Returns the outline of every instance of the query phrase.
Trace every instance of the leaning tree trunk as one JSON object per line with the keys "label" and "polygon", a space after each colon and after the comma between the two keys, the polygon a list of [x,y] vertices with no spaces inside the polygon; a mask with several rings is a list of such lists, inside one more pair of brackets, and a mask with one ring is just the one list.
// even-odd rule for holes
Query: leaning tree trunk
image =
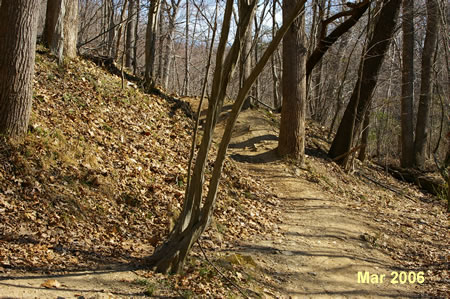
{"label": "leaning tree trunk", "polygon": [[433,58],[437,40],[438,24],[438,9],[436,0],[429,0],[426,2],[427,10],[427,27],[426,34],[422,56],[421,87],[420,90],[419,104],[416,127],[415,148],[415,160],[417,167],[423,167],[425,160],[425,147],[428,138],[430,105],[431,97],[431,80],[432,60]]}
{"label": "leaning tree trunk", "polygon": [[[302,163],[304,159],[305,141],[305,124],[306,102],[306,59],[307,51],[306,47],[305,18],[304,13],[302,16],[298,17],[287,33],[283,41],[283,68],[282,91],[283,101],[281,115],[280,129],[278,147],[278,153],[283,156],[290,156]],[[283,0],[283,19],[287,20],[292,9],[296,4],[296,0]]]}
{"label": "leaning tree trunk", "polygon": [[32,80],[34,68],[36,36],[37,32],[38,6],[41,1],[35,0],[15,0],[13,1],[2,1],[0,8],[0,121],[0,134],[4,134],[10,136],[20,136],[25,134],[27,130],[31,110],[32,96]]}
{"label": "leaning tree trunk", "polygon": [[307,78],[311,75],[312,71],[317,64],[325,54],[328,50],[339,38],[341,36],[350,30],[358,21],[363,15],[370,5],[370,1],[366,0],[357,5],[351,12],[353,13],[344,22],[339,25],[327,36],[318,41],[318,44],[314,50],[308,58],[306,68]]}
{"label": "leaning tree trunk", "polygon": [[361,63],[359,74],[356,84],[347,107],[328,154],[330,158],[334,159],[337,163],[345,167],[351,150],[355,128],[358,128],[369,105],[377,82],[378,74],[384,59],[384,56],[387,50],[396,25],[396,21],[401,2],[401,0],[384,0],[384,5],[381,10],[371,38],[368,44],[366,53]]}
{"label": "leaning tree trunk", "polygon": [[253,0],[244,7],[247,13],[239,15],[244,18],[239,20],[238,32],[232,45],[224,59],[225,52],[227,48],[228,36],[231,23],[233,0],[227,0],[219,45],[217,49],[216,64],[213,79],[211,95],[208,105],[208,111],[202,141],[197,156],[192,178],[187,190],[182,212],[174,229],[171,233],[167,241],[160,246],[151,257],[147,259],[147,266],[159,272],[177,272],[181,270],[190,249],[204,231],[211,220],[213,210],[217,196],[217,191],[228,145],[231,139],[231,135],[239,113],[248,92],[286,32],[300,11],[304,8],[305,0],[299,1],[296,7],[292,9],[292,15],[282,26],[275,37],[269,45],[239,92],[233,107],[220,143],[207,194],[202,206],[204,176],[205,168],[215,126],[224,101],[226,90],[238,60],[243,38],[247,31],[252,14],[256,6],[257,1]]}
{"label": "leaning tree trunk", "polygon": [[403,35],[402,58],[402,80],[401,115],[401,163],[402,167],[412,167],[414,163],[413,111],[414,91],[414,21],[414,0],[403,0],[403,8],[402,25]]}

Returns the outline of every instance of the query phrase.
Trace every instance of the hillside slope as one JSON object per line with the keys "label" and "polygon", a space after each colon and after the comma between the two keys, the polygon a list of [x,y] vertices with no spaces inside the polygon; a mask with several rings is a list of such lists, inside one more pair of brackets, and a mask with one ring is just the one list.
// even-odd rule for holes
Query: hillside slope
{"label": "hillside slope", "polygon": [[[6,278],[31,271],[39,273],[100,269],[114,265],[139,265],[139,259],[150,254],[164,239],[180,211],[185,187],[187,162],[191,141],[192,121],[173,105],[160,97],[144,94],[132,85],[122,88],[121,79],[89,61],[81,59],[70,62],[63,68],[57,66],[55,59],[41,48],[36,58],[33,111],[28,136],[20,143],[2,140],[0,151],[0,272]],[[224,171],[224,188],[220,189],[215,221],[202,239],[203,246],[210,251],[232,246],[236,239],[253,234],[270,234],[279,215],[274,208],[275,202],[269,190],[237,168],[234,162],[227,161]],[[199,295],[208,293],[222,296],[232,286],[220,277],[201,276],[192,272],[179,287],[181,276],[169,278],[171,287],[163,287],[162,295],[178,294],[179,289],[195,292]],[[187,268],[214,270],[206,262],[196,258]],[[254,225],[243,225],[250,217]]]}

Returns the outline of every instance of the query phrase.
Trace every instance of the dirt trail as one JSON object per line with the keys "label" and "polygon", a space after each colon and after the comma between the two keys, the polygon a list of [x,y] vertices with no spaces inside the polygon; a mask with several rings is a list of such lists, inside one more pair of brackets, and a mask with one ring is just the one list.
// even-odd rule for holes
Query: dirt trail
{"label": "dirt trail", "polygon": [[[240,116],[230,148],[231,156],[254,175],[263,178],[265,182],[273,187],[276,194],[280,197],[283,216],[283,223],[279,226],[283,237],[278,240],[258,240],[246,243],[238,250],[243,254],[250,254],[257,260],[266,273],[266,277],[273,277],[272,287],[288,298],[320,298],[324,297],[343,298],[378,298],[383,297],[406,298],[417,296],[413,285],[391,283],[391,273],[394,264],[390,257],[371,246],[370,236],[378,235],[376,222],[348,210],[345,204],[320,190],[317,184],[305,180],[301,170],[290,167],[278,159],[275,153],[277,132],[270,125],[270,121],[261,114],[249,111]],[[358,283],[358,271],[386,275],[382,284],[366,284]]]}

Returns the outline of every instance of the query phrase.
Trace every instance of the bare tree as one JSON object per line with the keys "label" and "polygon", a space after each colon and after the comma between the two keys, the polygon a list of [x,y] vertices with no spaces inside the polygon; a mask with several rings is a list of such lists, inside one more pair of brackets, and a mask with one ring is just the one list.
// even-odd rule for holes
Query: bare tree
{"label": "bare tree", "polygon": [[129,19],[127,27],[126,40],[125,64],[126,68],[131,68],[133,63],[134,57],[134,44],[135,40],[136,20],[137,19],[136,12],[136,0],[129,0],[128,9],[128,19]]}
{"label": "bare tree", "polygon": [[231,135],[239,113],[248,92],[291,24],[299,13],[304,8],[305,0],[299,1],[297,5],[292,8],[290,18],[287,18],[275,37],[269,45],[243,86],[239,91],[226,125],[225,131],[220,143],[206,197],[203,199],[203,187],[206,163],[211,144],[212,138],[219,114],[222,108],[227,88],[239,57],[242,45],[242,40],[248,29],[250,20],[256,5],[256,0],[248,1],[246,6],[240,5],[241,9],[245,9],[247,13],[240,13],[239,26],[232,46],[227,50],[228,37],[231,23],[233,0],[227,0],[224,14],[220,39],[217,51],[211,94],[208,103],[208,111],[201,144],[197,156],[191,180],[187,190],[182,212],[175,227],[167,239],[154,253],[147,261],[148,266],[160,272],[177,272],[181,270],[189,250],[206,228],[211,221],[213,209],[216,201],[217,191],[228,145],[231,139]]}
{"label": "bare tree", "polygon": [[64,56],[70,59],[75,58],[77,55],[78,30],[78,1],[69,0],[65,0],[65,7],[64,30]]}
{"label": "bare tree", "polygon": [[[250,74],[251,70],[251,61],[252,37],[251,33],[253,25],[253,15],[249,25],[249,33],[244,36],[243,45],[241,51],[239,65],[240,76],[239,79],[239,87],[242,88],[243,84]],[[242,109],[249,109],[251,106],[251,99],[249,96],[245,101]],[[240,1],[239,4],[241,5],[245,5],[245,1]],[[246,11],[240,8],[239,12],[244,12]]]}
{"label": "bare tree", "polygon": [[414,149],[415,151],[415,162],[418,167],[423,167],[425,160],[425,147],[428,138],[430,105],[431,97],[431,81],[432,61],[436,47],[438,28],[438,8],[436,0],[429,0],[426,2],[427,12],[427,21],[426,34],[422,56],[421,85],[420,89],[419,104],[416,127],[416,133]]}
{"label": "bare tree", "polygon": [[402,89],[401,112],[401,163],[402,167],[412,167],[414,164],[414,158],[413,115],[414,87],[414,14],[414,0],[403,0],[403,8],[402,25],[403,35],[402,58]]}
{"label": "bare tree", "polygon": [[145,70],[144,77],[146,89],[153,89],[155,82],[155,48],[157,32],[158,24],[158,18],[160,10],[160,0],[152,0],[148,2],[150,2],[148,14],[148,20],[146,33],[145,54]]}
{"label": "bare tree", "polygon": [[63,62],[64,54],[64,29],[65,7],[65,0],[49,0],[47,4],[46,21],[43,35],[44,39],[44,43],[49,47],[53,54],[57,56],[59,65]]}
{"label": "bare tree", "polygon": [[0,133],[11,136],[20,136],[26,133],[30,116],[32,99],[32,79],[34,71],[35,50],[39,1],[37,0],[16,0],[14,1],[2,1],[0,8],[0,120]]}
{"label": "bare tree", "polygon": [[383,5],[377,19],[373,33],[369,41],[359,68],[359,75],[348,105],[345,111],[337,132],[330,149],[328,155],[339,164],[346,167],[349,155],[353,152],[352,147],[355,129],[360,125],[372,98],[372,94],[378,79],[378,74],[395,28],[397,17],[401,2],[401,0],[384,0]]}
{"label": "bare tree", "polygon": [[[287,155],[292,157],[302,163],[304,159],[305,137],[306,90],[306,57],[307,53],[305,27],[305,15],[301,14],[296,20],[287,33],[283,41],[283,64],[282,93],[283,99],[278,146],[278,153],[283,156]],[[283,17],[284,23],[289,18],[291,10],[296,6],[296,0],[283,0]]]}

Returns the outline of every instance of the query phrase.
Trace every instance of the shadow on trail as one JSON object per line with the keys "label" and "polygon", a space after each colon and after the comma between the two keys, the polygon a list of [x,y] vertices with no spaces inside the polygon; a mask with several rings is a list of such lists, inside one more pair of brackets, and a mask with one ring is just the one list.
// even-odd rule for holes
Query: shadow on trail
{"label": "shadow on trail", "polygon": [[236,161],[240,162],[256,164],[261,164],[273,162],[277,161],[281,159],[277,154],[276,149],[272,149],[272,150],[259,154],[255,155],[250,155],[234,154],[230,155],[231,158]]}
{"label": "shadow on trail", "polygon": [[247,147],[251,147],[258,143],[262,141],[268,140],[273,141],[277,141],[278,139],[279,138],[275,135],[271,134],[267,134],[267,135],[258,136],[254,137],[242,142],[230,144],[228,148],[232,148],[243,149]]}
{"label": "shadow on trail", "polygon": [[241,245],[239,251],[244,252],[253,253],[255,252],[267,254],[276,254],[288,256],[301,256],[320,257],[324,257],[340,259],[348,259],[356,261],[372,263],[388,267],[392,266],[385,263],[381,260],[374,258],[359,255],[355,255],[339,254],[333,251],[321,250],[312,250],[308,251],[294,250],[281,250],[275,247],[258,245],[250,244]]}

